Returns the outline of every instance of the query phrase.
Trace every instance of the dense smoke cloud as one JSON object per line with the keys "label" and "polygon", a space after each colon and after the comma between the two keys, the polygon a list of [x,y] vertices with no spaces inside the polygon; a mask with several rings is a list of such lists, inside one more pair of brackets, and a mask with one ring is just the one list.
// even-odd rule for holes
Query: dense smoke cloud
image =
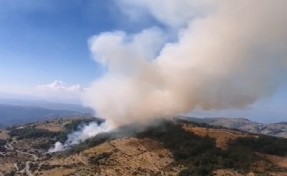
{"label": "dense smoke cloud", "polygon": [[132,122],[147,122],[151,119],[166,117],[166,118],[189,112],[197,108],[208,110],[248,107],[262,97],[271,96],[285,79],[287,67],[287,1],[283,0],[268,1],[266,0],[238,1],[172,0],[163,1],[155,0],[122,0],[118,2],[123,10],[127,7],[132,10],[124,10],[127,14],[137,16],[150,15],[176,34],[177,38],[175,42],[168,41],[168,34],[156,27],[149,29],[145,29],[137,34],[130,35],[123,32],[108,32],[90,38],[90,47],[96,61],[105,65],[108,69],[106,75],[100,79],[95,81],[85,94],[84,99],[85,104],[95,109],[100,116],[110,120],[119,125]]}
{"label": "dense smoke cloud", "polygon": [[75,145],[79,144],[84,141],[97,135],[100,133],[104,133],[105,132],[110,131],[114,128],[113,127],[110,123],[107,122],[99,124],[95,122],[92,122],[87,125],[82,126],[77,130],[67,136],[67,139],[63,145],[61,142],[57,142],[55,143],[53,148],[49,149],[48,153],[52,153],[61,151],[69,148]]}

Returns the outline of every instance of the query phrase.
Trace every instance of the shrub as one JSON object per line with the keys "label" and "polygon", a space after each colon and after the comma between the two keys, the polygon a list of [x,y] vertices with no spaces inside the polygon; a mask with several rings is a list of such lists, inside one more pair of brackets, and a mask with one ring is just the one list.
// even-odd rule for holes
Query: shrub
{"label": "shrub", "polygon": [[32,127],[27,127],[23,128],[11,128],[9,133],[12,137],[16,136],[18,140],[19,139],[37,138],[42,138],[44,137],[51,138],[55,137],[61,133],[59,132],[53,132],[43,129],[39,129]]}

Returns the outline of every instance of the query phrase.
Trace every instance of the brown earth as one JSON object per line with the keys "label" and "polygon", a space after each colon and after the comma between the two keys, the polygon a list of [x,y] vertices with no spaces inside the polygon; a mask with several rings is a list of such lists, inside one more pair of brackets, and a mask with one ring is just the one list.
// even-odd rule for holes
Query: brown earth
{"label": "brown earth", "polygon": [[8,133],[7,135],[7,130],[3,130],[5,129],[1,130],[0,131],[0,139],[3,140],[7,140],[9,137]]}
{"label": "brown earth", "polygon": [[[15,149],[7,149],[4,156],[0,156],[0,173],[7,174],[12,171],[17,171],[17,175],[27,175],[25,171],[25,164],[29,163],[31,173],[35,176],[39,175],[44,176],[71,176],[80,176],[97,175],[101,176],[136,175],[159,175],[177,175],[187,167],[182,163],[178,163],[174,155],[173,151],[168,148],[160,141],[145,137],[141,138],[135,137],[127,137],[125,138],[110,140],[95,146],[84,149],[78,153],[46,155],[42,150],[35,149],[34,146],[43,143],[46,139],[29,139],[13,140],[9,143]],[[202,127],[189,124],[183,124],[182,127],[185,131],[203,137],[208,137],[215,139],[216,147],[224,150],[228,149],[230,141],[246,137],[256,137],[258,136],[225,129]],[[55,132],[59,132],[64,131],[64,125],[72,121],[67,121],[61,122],[55,121],[47,123],[38,123],[36,128],[45,129]],[[287,168],[287,159],[279,156],[257,153],[257,155],[262,157],[271,162],[277,167],[283,168]],[[214,170],[213,175],[220,176],[256,176],[255,172],[251,172],[243,174],[235,169],[223,169]],[[253,164],[254,170],[262,173],[268,168],[273,166],[260,161]],[[287,174],[281,171],[271,171],[265,174],[281,176],[287,176]],[[1,133],[4,140],[8,140],[7,130],[5,133]],[[35,154],[38,158],[33,157]]]}
{"label": "brown earth", "polygon": [[193,133],[199,136],[204,137],[208,137],[212,138],[216,140],[216,146],[219,148],[223,149],[227,149],[228,148],[228,144],[231,140],[235,140],[239,138],[250,137],[253,135],[232,131],[227,129],[216,129],[201,127],[196,127],[192,125],[185,124],[183,127],[185,130]]}
{"label": "brown earth", "polygon": [[36,125],[36,128],[41,129],[47,130],[53,132],[60,132],[64,131],[64,126],[72,122],[74,120],[70,119],[69,121],[69,119],[64,121],[62,120],[58,120],[50,121],[39,123]]}
{"label": "brown earth", "polygon": [[[157,141],[149,139],[125,138],[111,141],[83,151],[79,154],[70,156],[64,159],[54,159],[44,163],[51,165],[75,165],[79,168],[75,171],[83,175],[92,173],[96,174],[109,176],[126,175],[146,175],[148,174],[153,175],[163,173],[165,173],[161,171],[166,170],[167,175],[175,175],[181,170],[178,168],[170,168],[173,161],[172,154],[167,150]],[[42,175],[47,175],[49,171],[41,171]],[[93,166],[94,163],[97,166]],[[59,172],[63,172],[60,169]]]}
{"label": "brown earth", "polygon": [[287,168],[287,157],[282,157],[273,155],[263,154],[259,154],[259,155],[264,157],[271,161],[273,163],[283,168]]}

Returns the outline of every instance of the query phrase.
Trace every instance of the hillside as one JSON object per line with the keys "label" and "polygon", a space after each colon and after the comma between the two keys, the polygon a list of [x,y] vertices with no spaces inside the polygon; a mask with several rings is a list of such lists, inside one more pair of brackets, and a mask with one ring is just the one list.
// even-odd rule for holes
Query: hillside
{"label": "hillside", "polygon": [[200,124],[183,121],[163,121],[143,130],[133,125],[123,127],[115,131],[109,133],[101,134],[64,152],[49,154],[45,152],[57,141],[64,141],[69,133],[76,129],[78,125],[83,123],[88,124],[92,119],[77,120],[59,120],[42,123],[37,123],[26,126],[16,127],[0,132],[0,175],[37,175],[84,175],[169,175],[192,175],[197,176],[216,175],[221,176],[228,175],[235,175],[239,176],[248,175],[287,175],[287,162],[285,157],[287,153],[287,139],[256,135]]}
{"label": "hillside", "polygon": [[286,122],[274,123],[266,124],[254,122],[247,119],[241,118],[205,118],[185,117],[181,117],[184,119],[190,121],[201,123],[205,123],[214,126],[219,126],[228,128],[233,129],[235,129],[251,133],[258,134],[262,134],[272,136],[287,138],[287,124]]}

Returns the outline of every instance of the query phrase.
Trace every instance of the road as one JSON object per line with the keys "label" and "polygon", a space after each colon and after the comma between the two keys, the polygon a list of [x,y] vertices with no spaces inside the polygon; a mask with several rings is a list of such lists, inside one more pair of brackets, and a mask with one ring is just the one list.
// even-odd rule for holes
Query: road
{"label": "road", "polygon": [[[17,139],[16,138],[12,138],[14,139],[10,142],[8,140],[5,146],[4,146],[7,150],[16,151],[18,153],[19,153],[31,156],[33,157],[33,161],[36,162],[39,160],[39,157],[34,154],[33,154],[26,152],[21,151],[16,149],[12,146],[13,143],[17,143]],[[31,161],[26,161],[25,166],[25,170],[24,168],[25,173],[29,176],[34,176],[34,175],[30,169],[30,165]],[[18,172],[19,168],[18,170],[17,163],[15,166]],[[4,175],[1,172],[0,171],[0,176]],[[2,153],[0,154],[5,154],[3,153]]]}
{"label": "road", "polygon": [[32,161],[27,161],[25,167],[25,173],[29,176],[34,176],[30,170],[30,162]]}
{"label": "road", "polygon": [[20,153],[28,155],[33,157],[34,161],[36,161],[40,158],[34,154],[28,153],[29,152],[25,152],[18,150],[14,150],[18,153]]}

